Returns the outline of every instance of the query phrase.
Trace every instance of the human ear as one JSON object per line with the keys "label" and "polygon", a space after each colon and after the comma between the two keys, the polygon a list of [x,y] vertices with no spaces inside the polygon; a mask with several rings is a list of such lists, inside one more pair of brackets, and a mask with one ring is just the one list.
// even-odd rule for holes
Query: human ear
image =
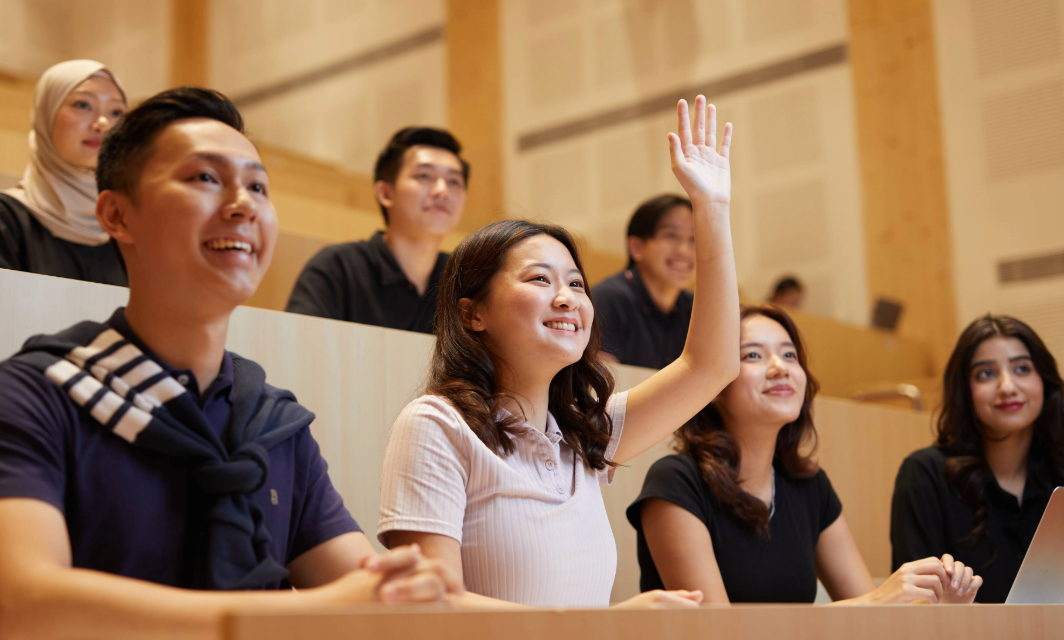
{"label": "human ear", "polygon": [[132,202],[127,195],[110,190],[105,190],[98,195],[95,212],[98,222],[103,230],[118,242],[126,244],[133,244],[134,239],[126,221],[132,210]]}
{"label": "human ear", "polygon": [[468,330],[478,332],[486,330],[483,320],[477,310],[472,299],[462,297],[459,301],[459,308],[463,325]]}
{"label": "human ear", "polygon": [[382,180],[379,180],[374,183],[375,196],[378,202],[385,208],[392,208],[394,201],[394,186],[386,181]]}
{"label": "human ear", "polygon": [[633,261],[638,262],[644,258],[645,254],[645,241],[641,238],[634,236],[627,237],[629,255],[630,255]]}

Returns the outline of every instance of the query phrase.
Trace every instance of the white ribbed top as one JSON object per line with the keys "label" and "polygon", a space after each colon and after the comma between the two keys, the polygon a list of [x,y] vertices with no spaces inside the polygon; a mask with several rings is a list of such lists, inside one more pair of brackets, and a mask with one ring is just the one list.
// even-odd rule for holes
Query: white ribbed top
{"label": "white ribbed top", "polygon": [[[511,456],[499,456],[480,441],[454,407],[441,396],[424,395],[408,404],[394,422],[388,441],[382,478],[378,539],[385,544],[388,531],[414,531],[446,535],[460,541],[465,587],[475,593],[522,604],[550,607],[608,606],[616,571],[616,547],[599,486],[612,480],[613,470],[599,472],[585,468],[576,452],[563,442],[555,417],[548,415],[546,434],[528,426],[516,436],[516,450]],[[626,392],[613,395],[607,403],[614,430],[605,458],[614,456],[622,431],[627,401]]]}

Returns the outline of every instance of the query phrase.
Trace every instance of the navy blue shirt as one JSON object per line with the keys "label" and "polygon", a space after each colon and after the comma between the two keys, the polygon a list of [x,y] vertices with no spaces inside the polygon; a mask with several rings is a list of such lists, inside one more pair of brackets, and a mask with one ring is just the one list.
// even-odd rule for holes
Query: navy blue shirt
{"label": "navy blue shirt", "polygon": [[693,293],[682,290],[672,310],[667,313],[657,307],[646,288],[638,270],[634,267],[607,278],[592,289],[592,297],[601,333],[601,350],[617,358],[622,364],[660,369],[677,359],[684,349],[693,307]]}
{"label": "navy blue shirt", "polygon": [[[74,566],[179,587],[190,586],[195,556],[209,503],[184,463],[130,444],[98,424],[59,387],[27,364],[0,361],[0,497],[33,498],[53,505],[64,514],[72,547]],[[307,427],[269,451],[270,467],[267,483],[252,495],[263,511],[273,557],[285,565],[312,548],[346,532],[361,531],[331,483],[318,446]],[[226,351],[219,375],[202,394],[191,371],[174,369],[152,353],[131,330],[121,308],[105,323],[131,341],[200,399],[201,409],[220,436],[230,421],[233,361]]]}

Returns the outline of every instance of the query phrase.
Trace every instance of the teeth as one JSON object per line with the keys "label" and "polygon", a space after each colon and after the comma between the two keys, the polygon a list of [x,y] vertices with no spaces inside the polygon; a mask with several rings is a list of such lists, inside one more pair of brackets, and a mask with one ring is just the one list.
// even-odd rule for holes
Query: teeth
{"label": "teeth", "polygon": [[549,328],[574,332],[576,331],[576,325],[571,323],[557,322],[550,322],[546,323]]}
{"label": "teeth", "polygon": [[241,251],[247,254],[252,254],[252,248],[250,244],[246,242],[224,239],[207,241],[206,245],[211,249],[216,250],[234,250]]}

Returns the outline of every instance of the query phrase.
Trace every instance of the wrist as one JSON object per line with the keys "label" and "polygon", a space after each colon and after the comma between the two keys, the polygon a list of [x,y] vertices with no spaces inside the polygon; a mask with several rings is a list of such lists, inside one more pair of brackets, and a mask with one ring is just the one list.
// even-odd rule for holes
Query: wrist
{"label": "wrist", "polygon": [[718,198],[692,198],[692,205],[695,210],[703,210],[712,213],[727,214],[730,209],[730,200],[722,200]]}
{"label": "wrist", "polygon": [[346,574],[330,583],[310,589],[300,590],[299,594],[307,596],[316,604],[328,605],[347,604],[378,601],[377,591],[383,580],[383,576],[375,572],[363,569],[357,569]]}

